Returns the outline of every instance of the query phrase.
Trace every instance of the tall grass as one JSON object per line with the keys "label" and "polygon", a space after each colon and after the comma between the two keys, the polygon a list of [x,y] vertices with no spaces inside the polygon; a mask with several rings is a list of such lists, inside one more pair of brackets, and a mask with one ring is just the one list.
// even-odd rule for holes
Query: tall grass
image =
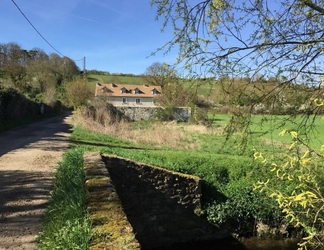
{"label": "tall grass", "polygon": [[137,144],[154,147],[167,147],[193,149],[199,149],[200,145],[192,135],[192,131],[199,133],[208,133],[210,134],[217,133],[220,131],[210,129],[209,131],[203,125],[182,126],[172,122],[167,122],[163,123],[157,122],[153,122],[144,128],[140,126],[135,126],[121,119],[117,119],[113,116],[103,107],[96,107],[96,112],[94,113],[85,107],[74,113],[73,123],[75,127],[79,126],[83,128],[96,133],[105,134],[122,139],[126,140],[132,143]]}
{"label": "tall grass", "polygon": [[86,210],[86,198],[85,175],[83,164],[83,150],[76,148],[69,151],[63,156],[63,161],[59,163],[55,177],[54,188],[51,193],[49,204],[46,211],[42,225],[42,230],[37,239],[37,243],[38,249],[50,249],[81,250],[88,249],[89,241],[91,237],[91,223],[90,218]]}

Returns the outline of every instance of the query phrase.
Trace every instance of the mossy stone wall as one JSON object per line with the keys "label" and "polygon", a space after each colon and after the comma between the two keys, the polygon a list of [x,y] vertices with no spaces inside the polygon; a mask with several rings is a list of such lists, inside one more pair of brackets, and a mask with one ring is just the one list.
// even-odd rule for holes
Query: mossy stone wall
{"label": "mossy stone wall", "polygon": [[221,239],[227,236],[200,216],[201,180],[197,177],[183,174],[166,170],[162,168],[156,167],[114,156],[103,155],[102,157],[108,170],[122,204],[125,213],[132,226],[137,239],[143,249],[165,248],[174,244],[185,242],[190,242]]}

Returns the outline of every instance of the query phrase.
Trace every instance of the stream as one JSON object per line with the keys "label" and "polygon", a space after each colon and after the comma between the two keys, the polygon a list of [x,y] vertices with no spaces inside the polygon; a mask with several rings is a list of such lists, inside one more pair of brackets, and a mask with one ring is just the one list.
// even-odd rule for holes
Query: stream
{"label": "stream", "polygon": [[201,242],[181,243],[166,247],[149,249],[150,250],[197,250],[195,249],[204,250],[297,250],[298,247],[297,244],[300,241],[297,239],[287,239],[281,240],[265,239],[261,239],[256,237],[253,237],[242,240],[237,240],[233,238],[225,239],[227,240],[205,242]]}

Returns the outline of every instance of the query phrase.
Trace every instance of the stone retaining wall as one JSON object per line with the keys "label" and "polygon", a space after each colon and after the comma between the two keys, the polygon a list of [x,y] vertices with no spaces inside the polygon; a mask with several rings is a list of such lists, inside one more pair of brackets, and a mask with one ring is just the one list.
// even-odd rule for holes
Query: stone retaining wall
{"label": "stone retaining wall", "polygon": [[[133,121],[155,119],[158,109],[160,109],[163,107],[135,107],[119,106],[115,106],[115,108],[129,119]],[[191,108],[185,107],[176,107],[175,110],[174,116],[177,121],[181,121],[186,122],[190,119],[191,115]]]}
{"label": "stone retaining wall", "polygon": [[14,121],[19,121],[25,119],[35,119],[39,117],[39,115],[46,114],[57,113],[61,111],[61,104],[58,100],[54,106],[54,107],[44,104],[40,104],[27,98],[16,90],[11,88],[5,89],[0,87],[0,129],[10,123]]}
{"label": "stone retaining wall", "polygon": [[102,158],[105,163],[111,177],[113,181],[127,217],[132,226],[137,239],[140,244],[142,249],[154,249],[158,248],[167,249],[167,247],[178,243],[220,239],[228,235],[224,232],[222,233],[204,219],[199,216],[200,210],[200,200],[201,196],[200,181],[198,177],[183,174],[170,171],[160,168],[129,160],[114,156],[103,155]]}
{"label": "stone retaining wall", "polygon": [[[138,181],[142,182],[153,188],[155,190],[163,195],[168,203],[175,203],[180,205],[189,212],[199,215],[201,210],[201,181],[199,177],[179,173],[133,161],[123,158],[115,156],[102,156],[108,170],[117,178],[120,173],[124,174],[123,178],[115,180],[119,186],[121,182],[127,185],[131,183],[124,181],[128,178],[133,179],[132,183],[139,184]],[[134,185],[130,185],[130,189],[134,188]],[[142,190],[143,195],[147,190]],[[118,170],[118,174],[114,172]]]}

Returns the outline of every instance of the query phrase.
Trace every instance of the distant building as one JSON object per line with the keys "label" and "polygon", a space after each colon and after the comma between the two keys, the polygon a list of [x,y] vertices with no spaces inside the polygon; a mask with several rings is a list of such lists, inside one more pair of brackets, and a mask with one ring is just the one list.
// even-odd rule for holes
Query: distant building
{"label": "distant building", "polygon": [[102,98],[107,98],[108,101],[115,106],[143,106],[147,107],[151,106],[155,106],[155,100],[153,100],[163,92],[160,86],[136,85],[119,84],[109,83],[105,84],[97,83],[96,85],[95,96]]}

